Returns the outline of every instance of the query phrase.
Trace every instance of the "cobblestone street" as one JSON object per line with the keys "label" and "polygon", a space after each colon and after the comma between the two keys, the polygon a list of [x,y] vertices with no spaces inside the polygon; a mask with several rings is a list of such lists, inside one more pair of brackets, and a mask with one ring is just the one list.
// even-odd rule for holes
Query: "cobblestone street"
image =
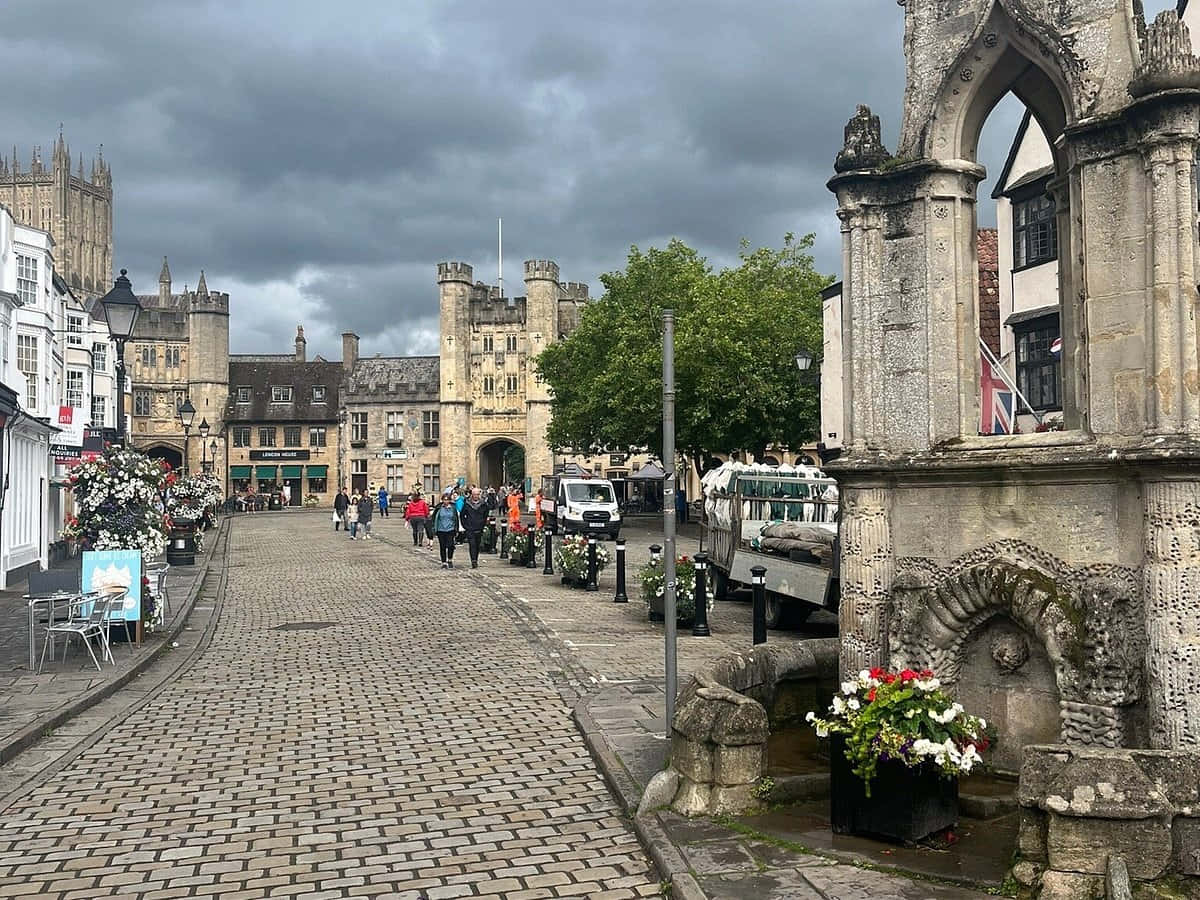
{"label": "cobblestone street", "polygon": [[18,799],[0,817],[0,896],[78,897],[121,896],[635,897],[659,894],[660,886],[647,858],[600,778],[537,649],[475,579],[444,571],[400,545],[402,522],[378,523],[397,539],[350,543],[321,514],[242,518],[233,524],[227,588],[210,646],[193,664],[132,716],[90,744],[53,778]]}

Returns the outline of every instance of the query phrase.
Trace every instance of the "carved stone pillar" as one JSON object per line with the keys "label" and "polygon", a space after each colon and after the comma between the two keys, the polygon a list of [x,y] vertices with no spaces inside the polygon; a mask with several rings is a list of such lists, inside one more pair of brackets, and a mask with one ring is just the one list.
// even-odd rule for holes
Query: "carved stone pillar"
{"label": "carved stone pillar", "polygon": [[875,386],[881,383],[879,352],[874,351],[878,340],[873,332],[877,330],[876,299],[870,291],[881,280],[882,256],[882,231],[880,210],[859,205],[838,212],[842,223],[843,245],[844,300],[843,339],[844,445],[863,451],[876,436],[876,405]]}
{"label": "carved stone pillar", "polygon": [[1145,486],[1145,561],[1144,572],[1146,647],[1146,673],[1151,747],[1158,749],[1178,749],[1200,745],[1200,691],[1196,690],[1200,674],[1200,507],[1200,482],[1147,482]]}
{"label": "carved stone pillar", "polygon": [[839,612],[841,644],[840,667],[844,678],[863,669],[887,664],[889,599],[895,571],[891,534],[889,503],[890,492],[881,488],[848,488],[843,495],[840,532],[841,550],[841,594]]}
{"label": "carved stone pillar", "polygon": [[1194,433],[1200,429],[1200,386],[1198,374],[1194,237],[1193,148],[1191,141],[1170,141],[1154,144],[1145,151],[1150,239],[1147,246],[1151,292],[1146,321],[1150,352],[1146,414],[1150,432],[1157,434]]}

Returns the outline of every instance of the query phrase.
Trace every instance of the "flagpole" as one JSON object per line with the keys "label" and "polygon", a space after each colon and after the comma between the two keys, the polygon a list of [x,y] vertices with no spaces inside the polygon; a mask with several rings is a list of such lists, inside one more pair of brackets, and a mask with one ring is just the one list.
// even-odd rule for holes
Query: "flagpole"
{"label": "flagpole", "polygon": [[[1002,381],[1012,390],[1014,394],[1026,407],[1039,426],[1043,423],[1043,418],[1032,406],[1010,377],[1006,370],[992,353],[984,340],[980,336],[979,345],[985,357],[992,366],[994,371],[998,372]],[[1016,428],[1015,415],[1012,428]]]}

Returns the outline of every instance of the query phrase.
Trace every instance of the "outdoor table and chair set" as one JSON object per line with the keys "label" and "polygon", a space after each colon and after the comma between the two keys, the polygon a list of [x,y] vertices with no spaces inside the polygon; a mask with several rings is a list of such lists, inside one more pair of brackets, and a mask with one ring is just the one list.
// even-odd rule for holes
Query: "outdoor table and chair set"
{"label": "outdoor table and chair set", "polygon": [[[29,576],[28,592],[24,597],[28,613],[29,647],[29,668],[41,673],[49,648],[52,661],[54,641],[61,636],[64,640],[62,660],[66,661],[66,653],[72,637],[79,637],[98,671],[102,671],[101,660],[116,664],[111,650],[110,629],[123,629],[126,642],[133,651],[136,625],[127,618],[124,611],[129,588],[109,591],[86,591],[80,589],[81,577],[79,570],[52,571],[36,571]],[[146,573],[155,588],[154,595],[161,604],[164,617],[167,611],[166,577],[169,567],[165,564],[153,564],[146,567]],[[38,654],[38,626],[43,628],[40,654]]]}

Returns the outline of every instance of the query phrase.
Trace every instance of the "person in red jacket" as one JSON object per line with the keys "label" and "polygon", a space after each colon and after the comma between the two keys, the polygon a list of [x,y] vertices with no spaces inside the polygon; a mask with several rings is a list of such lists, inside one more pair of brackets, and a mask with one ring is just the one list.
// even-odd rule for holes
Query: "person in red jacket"
{"label": "person in red jacket", "polygon": [[419,548],[425,535],[426,529],[426,522],[429,516],[429,508],[427,503],[418,492],[414,492],[406,506],[405,517],[412,529],[414,546]]}

